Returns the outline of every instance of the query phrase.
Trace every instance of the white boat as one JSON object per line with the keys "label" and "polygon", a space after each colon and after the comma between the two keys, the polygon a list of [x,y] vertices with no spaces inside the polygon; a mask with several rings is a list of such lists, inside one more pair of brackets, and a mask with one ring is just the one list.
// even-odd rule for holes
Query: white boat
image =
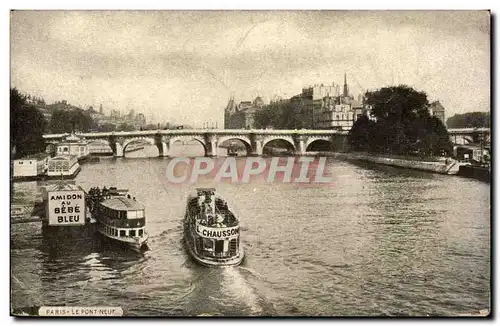
{"label": "white boat", "polygon": [[75,177],[80,172],[81,168],[79,164],[76,156],[72,155],[61,155],[48,159],[48,167],[46,175],[46,179],[71,179]]}
{"label": "white boat", "polygon": [[114,187],[107,189],[104,187],[103,189],[93,188],[89,191],[91,211],[93,216],[97,222],[97,231],[105,238],[124,245],[136,251],[141,251],[147,248],[148,234],[146,230],[145,207],[129,195],[127,190],[118,190]]}
{"label": "white boat", "polygon": [[197,195],[192,195],[188,197],[186,213],[184,220],[184,240],[187,250],[194,260],[203,265],[208,266],[227,266],[240,264],[244,258],[244,250],[240,243],[240,226],[238,220],[228,206],[226,201],[222,197],[215,195],[215,188],[197,188]]}

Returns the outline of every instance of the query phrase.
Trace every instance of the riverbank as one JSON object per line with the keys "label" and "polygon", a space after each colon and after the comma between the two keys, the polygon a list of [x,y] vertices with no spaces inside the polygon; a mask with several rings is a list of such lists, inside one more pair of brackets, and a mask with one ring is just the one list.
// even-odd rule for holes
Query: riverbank
{"label": "riverbank", "polygon": [[459,169],[459,165],[457,161],[449,158],[429,158],[425,160],[413,157],[407,157],[383,155],[385,156],[370,153],[360,152],[352,152],[344,153],[336,152],[334,153],[316,153],[313,155],[324,155],[340,159],[360,161],[391,166],[395,167],[411,169],[442,174],[457,174]]}

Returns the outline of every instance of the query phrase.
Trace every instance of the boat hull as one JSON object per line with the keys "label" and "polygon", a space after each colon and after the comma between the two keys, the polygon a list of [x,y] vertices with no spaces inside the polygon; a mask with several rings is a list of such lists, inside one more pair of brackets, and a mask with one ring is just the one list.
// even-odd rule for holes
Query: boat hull
{"label": "boat hull", "polygon": [[192,258],[197,263],[206,267],[214,267],[235,266],[240,265],[243,261],[245,257],[244,250],[241,246],[239,249],[238,255],[230,258],[226,258],[220,259],[204,257],[197,254],[194,249],[194,244],[188,239],[186,234],[184,237],[184,244],[188,253]]}
{"label": "boat hull", "polygon": [[477,180],[489,183],[491,183],[491,173],[489,168],[488,167],[484,167],[471,165],[463,165],[462,167],[461,165],[458,174],[460,176],[471,178],[473,178]]}
{"label": "boat hull", "polygon": [[44,175],[42,179],[44,180],[48,180],[67,179],[74,179],[78,174],[81,170],[81,169],[80,165],[72,174],[66,174],[60,175],[62,174],[56,175],[47,175],[49,174]]}
{"label": "boat hull", "polygon": [[128,241],[125,239],[121,239],[113,237],[111,237],[104,233],[99,230],[98,231],[99,235],[108,242],[119,245],[126,249],[129,249],[136,252],[143,252],[147,250],[148,250],[147,242],[149,237],[145,237],[139,241]]}

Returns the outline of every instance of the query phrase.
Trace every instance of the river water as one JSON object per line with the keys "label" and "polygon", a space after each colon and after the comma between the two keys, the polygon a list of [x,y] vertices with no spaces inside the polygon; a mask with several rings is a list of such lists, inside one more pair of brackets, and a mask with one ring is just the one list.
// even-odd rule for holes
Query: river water
{"label": "river water", "polygon": [[[129,189],[146,207],[147,225],[150,235],[149,250],[142,255],[103,245],[99,240],[49,246],[41,235],[41,226],[37,223],[11,225],[12,308],[50,305],[87,306],[121,306],[126,315],[154,316],[187,315],[359,316],[402,315],[420,316],[435,315],[447,316],[473,312],[490,307],[490,186],[477,180],[328,159],[326,168],[335,181],[330,185],[301,187],[293,184],[254,182],[246,184],[221,183],[217,190],[235,206],[241,222],[246,258],[242,266],[227,268],[205,268],[192,263],[183,248],[181,223],[185,208],[186,195],[193,187],[206,185],[204,180],[193,186],[172,186],[165,177],[168,158],[106,158],[97,163],[85,163],[75,181],[84,188],[113,185]],[[13,185],[13,205],[34,202],[39,194],[37,182],[24,182]],[[140,156],[144,154],[134,153],[128,156]]]}

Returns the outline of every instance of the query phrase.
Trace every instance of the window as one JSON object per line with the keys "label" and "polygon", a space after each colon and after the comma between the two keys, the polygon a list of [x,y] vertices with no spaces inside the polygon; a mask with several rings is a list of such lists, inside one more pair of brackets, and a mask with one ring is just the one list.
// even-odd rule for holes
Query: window
{"label": "window", "polygon": [[120,237],[125,237],[126,235],[126,230],[120,230]]}
{"label": "window", "polygon": [[139,229],[138,232],[138,236],[142,236],[143,234],[143,229]]}
{"label": "window", "polygon": [[136,230],[134,229],[132,230],[130,230],[129,233],[131,237],[135,237],[136,235]]}
{"label": "window", "polygon": [[127,214],[127,218],[129,219],[133,219],[137,218],[137,211],[128,211]]}
{"label": "window", "polygon": [[214,244],[212,239],[208,239],[204,238],[203,241],[203,249],[209,251],[213,251],[213,246]]}
{"label": "window", "polygon": [[144,218],[144,210],[140,210],[138,211],[137,212],[137,218]]}

